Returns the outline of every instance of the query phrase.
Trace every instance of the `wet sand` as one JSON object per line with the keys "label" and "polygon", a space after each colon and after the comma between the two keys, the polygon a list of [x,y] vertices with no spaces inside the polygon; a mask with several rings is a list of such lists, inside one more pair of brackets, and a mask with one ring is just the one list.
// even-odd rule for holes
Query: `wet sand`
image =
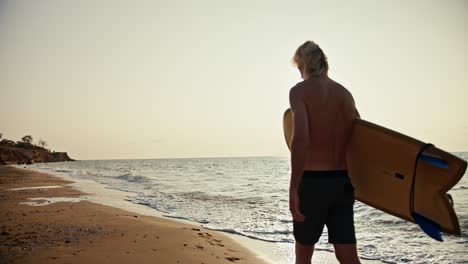
{"label": "wet sand", "polygon": [[[162,218],[141,215],[120,209],[77,199],[85,194],[69,186],[70,182],[51,175],[8,166],[0,166],[0,263],[201,263],[266,263],[252,252],[227,236],[198,226],[186,224]],[[56,199],[34,200],[29,198],[55,198]]]}

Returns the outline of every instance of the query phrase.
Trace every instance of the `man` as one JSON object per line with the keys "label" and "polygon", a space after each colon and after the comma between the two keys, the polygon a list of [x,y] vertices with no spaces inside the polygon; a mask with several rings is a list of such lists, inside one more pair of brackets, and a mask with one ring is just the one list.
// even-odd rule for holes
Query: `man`
{"label": "man", "polygon": [[318,45],[311,41],[307,41],[297,49],[293,61],[298,68],[304,80],[292,88],[290,92],[290,103],[293,114],[294,132],[291,147],[290,210],[293,217],[294,236],[296,241],[296,264],[302,264],[311,263],[314,246],[318,241],[325,225],[327,225],[329,242],[333,243],[336,256],[340,263],[360,263],[357,253],[353,214],[354,194],[353,189],[347,174],[347,167],[345,154],[347,143],[350,137],[353,119],[359,117],[353,98],[350,92],[341,85],[328,77],[328,63],[325,55]]}

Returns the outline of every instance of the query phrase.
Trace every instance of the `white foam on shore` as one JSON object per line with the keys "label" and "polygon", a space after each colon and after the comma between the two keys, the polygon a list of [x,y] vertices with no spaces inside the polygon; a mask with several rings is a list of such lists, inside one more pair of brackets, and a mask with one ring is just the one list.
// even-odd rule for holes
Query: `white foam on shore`
{"label": "white foam on shore", "polygon": [[16,191],[27,190],[44,189],[63,188],[62,187],[64,186],[37,186],[33,187],[25,187],[9,189],[11,191]]}
{"label": "white foam on shore", "polygon": [[19,204],[23,204],[33,206],[44,206],[56,203],[63,202],[79,202],[87,200],[85,197],[79,196],[81,197],[49,197],[45,198],[41,197],[37,198],[29,198],[27,199],[32,201],[30,202],[23,202]]}
{"label": "white foam on shore", "polygon": [[108,188],[102,184],[91,180],[73,178],[68,175],[63,173],[40,169],[32,169],[35,171],[48,174],[59,177],[72,183],[66,185],[86,194],[79,197],[80,199],[91,202],[122,209],[134,212],[139,214],[158,217],[163,217],[162,213],[143,205],[135,204],[125,200],[132,197],[135,194]]}

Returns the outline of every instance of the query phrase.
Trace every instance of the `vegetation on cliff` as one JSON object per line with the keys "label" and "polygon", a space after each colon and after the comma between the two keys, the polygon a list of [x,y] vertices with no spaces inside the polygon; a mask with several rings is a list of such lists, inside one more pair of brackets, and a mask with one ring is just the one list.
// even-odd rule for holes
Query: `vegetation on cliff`
{"label": "vegetation on cliff", "polygon": [[0,165],[13,164],[28,164],[40,162],[50,162],[73,161],[66,152],[57,152],[46,149],[47,143],[44,139],[39,139],[38,144],[34,144],[32,135],[27,135],[21,138],[21,140],[16,142],[8,139],[4,139],[2,133],[0,133]]}

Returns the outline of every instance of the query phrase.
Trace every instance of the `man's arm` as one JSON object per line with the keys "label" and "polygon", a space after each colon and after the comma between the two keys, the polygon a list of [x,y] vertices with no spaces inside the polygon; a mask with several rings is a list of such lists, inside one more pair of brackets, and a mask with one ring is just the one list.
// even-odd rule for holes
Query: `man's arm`
{"label": "man's arm", "polygon": [[360,119],[361,117],[359,112],[357,109],[354,98],[350,92],[345,88],[343,86],[345,93],[345,102],[344,102],[346,109],[350,109],[348,110],[353,111],[352,109],[354,109],[354,118],[356,118]]}
{"label": "man's arm", "polygon": [[291,145],[291,183],[290,188],[297,189],[299,185],[303,172],[305,164],[307,151],[307,146],[309,142],[309,136],[308,121],[307,112],[305,104],[297,93],[293,88],[290,93],[290,102],[291,108],[293,115],[293,135]]}
{"label": "man's arm", "polygon": [[293,87],[290,92],[290,103],[293,116],[293,136],[291,144],[291,177],[289,195],[290,193],[290,210],[295,221],[302,222],[305,220],[305,216],[300,212],[299,190],[298,192],[299,186],[305,166],[307,146],[309,142],[309,135],[307,111],[304,103]]}

